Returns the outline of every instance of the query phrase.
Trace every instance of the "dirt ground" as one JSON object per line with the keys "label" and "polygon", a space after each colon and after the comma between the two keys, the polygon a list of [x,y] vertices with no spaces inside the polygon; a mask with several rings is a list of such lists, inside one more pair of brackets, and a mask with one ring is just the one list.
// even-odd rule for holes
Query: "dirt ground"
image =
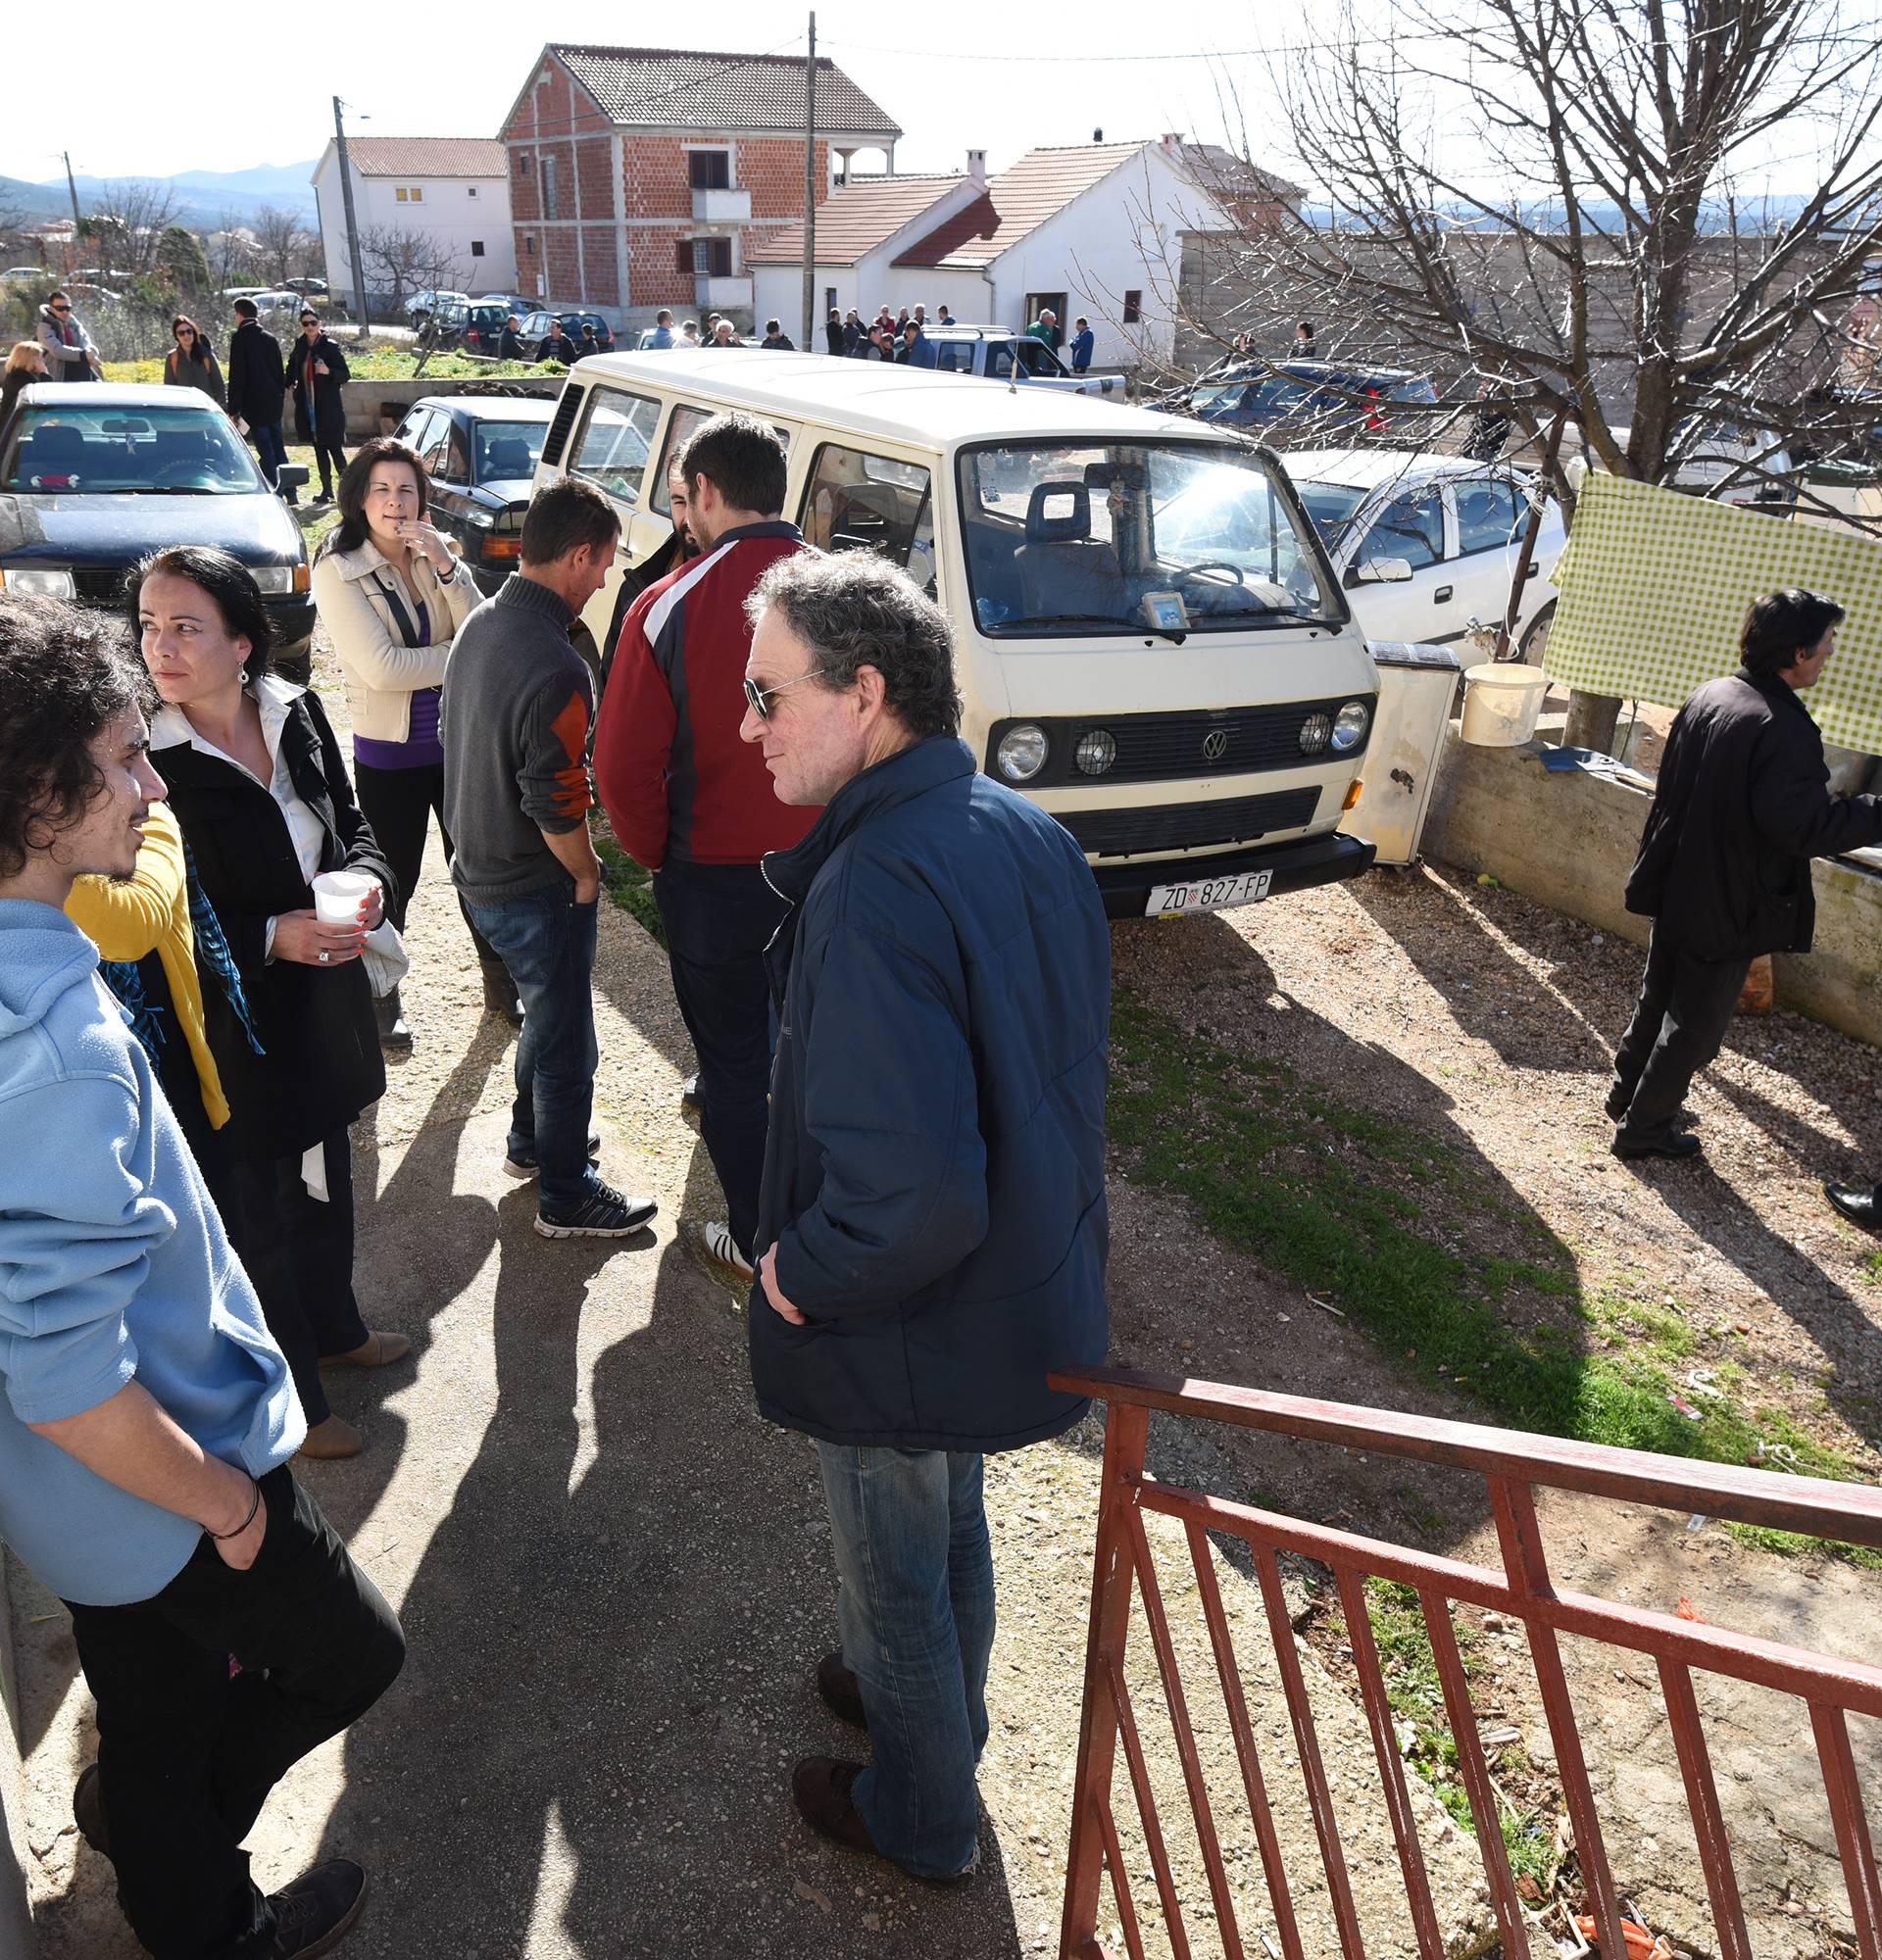
{"label": "dirt ground", "polygon": [[[1057,1943],[1102,1420],[989,1467],[1001,1617],[979,1877],[959,1894],[934,1894],[822,1845],[791,1813],[784,1778],[795,1754],[856,1746],[821,1711],[806,1677],[832,1635],[827,1535],[809,1447],[757,1420],[744,1364],[741,1308],[686,1257],[674,1221],[713,1215],[712,1171],[674,1103],[689,1059],[659,952],[624,911],[607,911],[597,979],[606,1171],[663,1200],[657,1234],[623,1248],[535,1240],[525,1194],[500,1177],[508,1032],[476,1014],[476,974],[434,856],[414,915],[416,1050],[357,1133],[368,1318],[414,1335],[412,1363],[336,1384],[336,1404],[369,1433],[355,1462],[306,1466],[308,1481],[406,1620],[412,1660],[382,1706],[287,1779],[255,1834],[258,1877],[278,1885],[324,1847],[371,1863],[376,1898],[348,1954],[478,1960],[723,1953],[996,1960]],[[1740,1023],[1691,1102],[1708,1149],[1702,1163],[1626,1168],[1607,1156],[1603,1075],[1639,977],[1640,954],[1519,900],[1426,868],[1211,917],[1114,929],[1115,1000],[1242,1061],[1274,1065],[1383,1126],[1376,1153],[1357,1125],[1338,1143],[1343,1175],[1393,1186],[1400,1139],[1444,1150],[1498,1200],[1456,1226],[1430,1208],[1412,1227],[1473,1260],[1553,1258],[1610,1311],[1575,1334],[1594,1349],[1653,1339],[1692,1397],[1724,1377],[1754,1429],[1833,1452],[1865,1482],[1882,1468],[1882,1264],[1822,1203],[1815,1180],[1881,1171],[1873,1052],[1790,1013]],[[1380,1344],[1272,1264],[1225,1242],[1121,1146],[1113,1164],[1113,1359],[1122,1365],[1464,1420],[1486,1418],[1482,1394]],[[1874,1573],[1828,1557],[1780,1558],[1703,1521],[1580,1499],[1544,1499],[1542,1518],[1557,1583],[1851,1655],[1872,1652]],[[1797,1960],[1836,1952],[1850,1921],[1802,1711],[1707,1678],[1700,1690],[1757,1950]],[[1493,1566],[1498,1555],[1479,1488],[1385,1457],[1157,1420],[1150,1467],[1166,1480]],[[1567,1660],[1616,1876],[1652,1924],[1695,1955],[1714,1947],[1652,1663],[1568,1642]],[[121,1960],[135,1950],[112,1904],[109,1870],[74,1838],[69,1789],[94,1745],[63,1613],[29,1586],[16,1589],[40,1960]],[[1292,1600],[1370,1951],[1415,1952],[1344,1633],[1323,1588]],[[1263,1617],[1243,1557],[1219,1541],[1214,1552],[1310,1951],[1332,1951],[1324,1888]],[[1277,1950],[1180,1542],[1151,1534],[1249,1950]],[[1461,1609],[1480,1727],[1502,1735],[1497,1772],[1538,1832],[1554,1835],[1553,1756],[1520,1635]],[[1197,1952],[1214,1950],[1209,1906],[1141,1617],[1128,1676]],[[1416,1778],[1412,1800],[1452,1954],[1480,1951],[1490,1934],[1471,1844]],[[1140,1911],[1156,1903],[1121,1769],[1114,1798]],[[1856,1725],[1872,1805],[1882,1790],[1882,1732]],[[1561,1301],[1515,1288],[1506,1307],[1518,1332]]]}

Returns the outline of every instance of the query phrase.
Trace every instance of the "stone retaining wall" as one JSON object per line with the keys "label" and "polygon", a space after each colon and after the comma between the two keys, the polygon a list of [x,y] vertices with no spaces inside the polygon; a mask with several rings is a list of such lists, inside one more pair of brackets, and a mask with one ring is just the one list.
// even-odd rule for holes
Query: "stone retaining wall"
{"label": "stone retaining wall", "polygon": [[[1487,872],[1506,887],[1609,932],[1645,945],[1650,922],[1625,911],[1621,894],[1635,858],[1650,799],[1646,791],[1583,772],[1551,773],[1544,768],[1540,744],[1497,750],[1463,744],[1456,721],[1450,727],[1422,842],[1425,855],[1474,875]],[[1882,875],[1849,861],[1817,859],[1813,865],[1817,913],[1813,951],[1808,956],[1777,956],[1773,973],[1778,1000],[1851,1035],[1882,1047]]]}
{"label": "stone retaining wall", "polygon": [[[488,381],[426,375],[408,380],[362,380],[346,382],[341,389],[349,444],[361,442],[371,436],[390,433],[411,404],[428,396],[487,395],[539,397],[553,402],[561,393],[564,377],[558,374]],[[397,413],[388,417],[382,413],[386,405],[397,405]]]}

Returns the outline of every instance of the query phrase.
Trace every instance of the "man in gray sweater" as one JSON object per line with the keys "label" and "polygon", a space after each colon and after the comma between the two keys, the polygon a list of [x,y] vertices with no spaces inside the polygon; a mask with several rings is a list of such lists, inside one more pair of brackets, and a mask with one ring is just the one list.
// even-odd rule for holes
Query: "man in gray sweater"
{"label": "man in gray sweater", "polygon": [[585,757],[595,699],[588,667],[570,641],[570,630],[607,576],[619,531],[613,508],[594,486],[573,478],[545,487],[533,498],[520,537],[520,567],[460,628],[443,683],[439,729],[444,755],[444,822],[453,842],[452,875],[472,922],[501,956],[524,1006],[505,1171],[520,1180],[539,1175],[537,1232],[546,1237],[624,1237],[644,1229],[658,1209],[653,1200],[626,1196],[604,1182],[592,1165],[600,1144],[590,1125],[597,1052],[591,995],[601,870],[586,825],[593,795]]}

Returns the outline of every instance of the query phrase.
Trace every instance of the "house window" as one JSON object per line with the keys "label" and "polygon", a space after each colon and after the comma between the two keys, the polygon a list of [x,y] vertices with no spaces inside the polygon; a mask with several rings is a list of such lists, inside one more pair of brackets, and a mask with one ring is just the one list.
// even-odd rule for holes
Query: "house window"
{"label": "house window", "polygon": [[408,202],[408,193],[405,187],[395,187],[395,200],[398,202]]}
{"label": "house window", "polygon": [[676,240],[675,265],[677,270],[700,276],[728,277],[732,275],[732,248],[730,239],[722,236]]}
{"label": "house window", "polygon": [[552,156],[544,156],[540,161],[542,217],[546,220],[553,220],[558,218],[557,201],[556,159]]}
{"label": "house window", "polygon": [[474,185],[468,187],[468,196],[473,199],[477,197],[478,193],[478,188]]}
{"label": "house window", "polygon": [[1122,317],[1122,323],[1128,325],[1141,321],[1142,304],[1142,289],[1126,289],[1123,294]]}
{"label": "house window", "polygon": [[730,160],[728,152],[721,150],[695,150],[689,152],[689,179],[692,190],[730,188]]}
{"label": "house window", "polygon": [[470,245],[470,253],[473,258],[480,258],[486,255],[483,240],[471,240]]}
{"label": "house window", "polygon": [[527,151],[520,150],[516,155],[516,173],[520,176],[526,176],[532,168],[530,155]]}
{"label": "house window", "polygon": [[525,256],[533,256],[536,249],[536,242],[533,234],[522,234],[522,248]]}

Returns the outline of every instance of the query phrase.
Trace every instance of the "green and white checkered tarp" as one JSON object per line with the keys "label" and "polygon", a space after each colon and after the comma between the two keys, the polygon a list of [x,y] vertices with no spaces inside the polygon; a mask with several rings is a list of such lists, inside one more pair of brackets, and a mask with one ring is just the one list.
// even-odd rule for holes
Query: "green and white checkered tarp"
{"label": "green and white checkered tarp", "polygon": [[1802,697],[1829,742],[1866,754],[1882,754],[1882,543],[1813,523],[1785,519],[1590,470],[1577,502],[1570,539],[1552,575],[1560,593],[1543,662],[1551,678],[1589,692],[1678,707],[1700,683],[1734,669],[1746,611],[1753,598],[1779,587],[1800,585],[1841,604],[1849,614],[1837,632],[1837,652],[1819,682]]}

